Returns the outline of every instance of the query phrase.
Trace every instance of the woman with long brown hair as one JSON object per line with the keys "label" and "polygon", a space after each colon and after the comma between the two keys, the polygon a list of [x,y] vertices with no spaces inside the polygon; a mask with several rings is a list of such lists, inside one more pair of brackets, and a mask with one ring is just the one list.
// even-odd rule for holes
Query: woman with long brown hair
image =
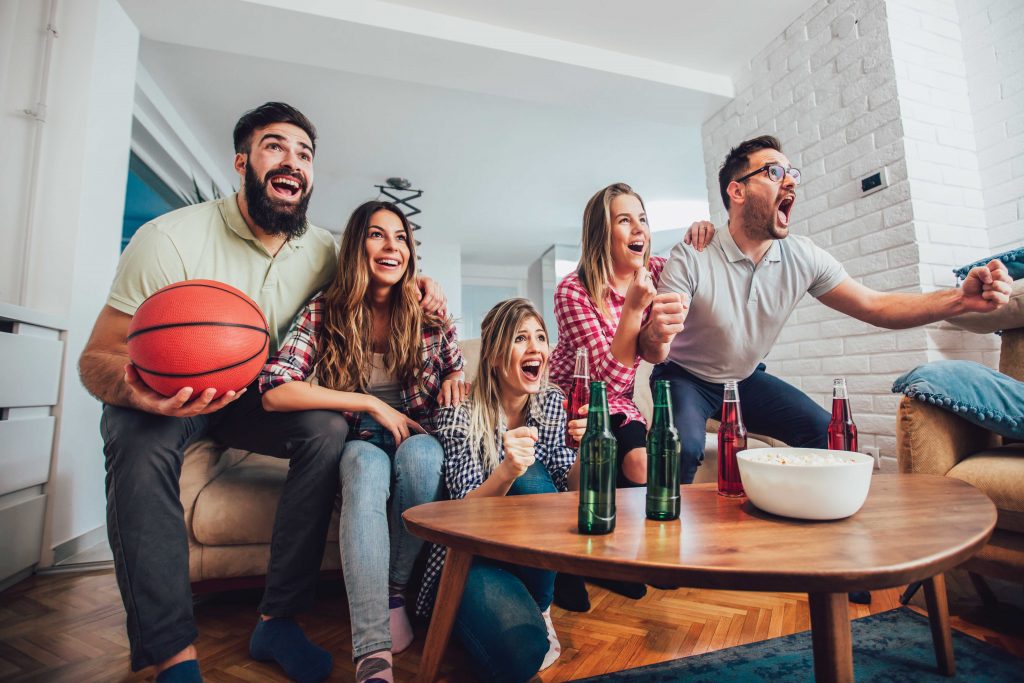
{"label": "woman with long brown hair", "polygon": [[336,276],[326,291],[315,296],[298,317],[287,340],[265,368],[260,384],[267,410],[335,410],[349,415],[351,437],[343,451],[340,467],[341,498],[340,544],[353,633],[353,656],[357,663],[356,680],[392,680],[392,653],[405,649],[413,639],[405,607],[404,590],[423,542],[408,533],[400,516],[407,508],[439,498],[443,449],[432,435],[436,408],[461,402],[468,390],[462,374],[463,362],[451,320],[421,311],[415,273],[416,251],[410,223],[393,203],[372,201],[358,207],[349,220],[342,239]]}
{"label": "woman with long brown hair", "polygon": [[[546,381],[549,347],[543,319],[529,300],[519,298],[498,303],[484,318],[481,331],[480,365],[468,399],[456,407],[443,408],[438,415],[438,437],[445,449],[445,482],[452,499],[556,492],[579,487],[575,452],[564,444],[567,427],[563,393]],[[480,681],[524,682],[554,662],[562,651],[550,617],[554,572],[477,558],[469,571],[454,628],[469,653]],[[430,556],[416,611],[424,617],[430,614],[445,555],[444,550],[435,546]],[[568,422],[568,431],[579,439],[586,428],[586,418]]]}
{"label": "woman with long brown hair", "polygon": [[[577,269],[562,280],[555,289],[554,311],[558,329],[558,342],[551,356],[551,381],[566,392],[570,390],[576,350],[582,348],[587,352],[591,380],[600,380],[606,383],[612,431],[618,442],[618,487],[639,486],[647,481],[646,422],[633,400],[635,375],[640,362],[639,340],[641,331],[649,322],[652,304],[656,298],[680,302],[677,294],[656,294],[665,258],[651,255],[651,235],[643,199],[626,183],[615,183],[600,190],[591,197],[584,209],[581,244],[581,256]],[[576,611],[588,611],[589,601],[582,579],[560,573],[556,593],[556,600],[560,607]],[[713,236],[714,228],[710,222],[700,221],[692,224],[684,239],[701,251]],[[619,582],[600,582],[632,599],[641,597],[647,592],[643,584]]]}

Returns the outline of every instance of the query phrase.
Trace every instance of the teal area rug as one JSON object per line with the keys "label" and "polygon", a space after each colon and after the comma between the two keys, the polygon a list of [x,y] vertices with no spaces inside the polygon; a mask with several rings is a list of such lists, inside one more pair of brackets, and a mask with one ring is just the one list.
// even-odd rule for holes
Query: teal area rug
{"label": "teal area rug", "polygon": [[[953,630],[952,634],[957,674],[955,678],[948,678],[938,673],[928,619],[904,607],[855,620],[851,623],[855,680],[859,683],[909,683],[963,681],[974,683],[1024,681],[1024,661],[996,647]],[[810,631],[586,679],[590,682],[613,683],[639,682],[652,683],[686,682],[691,683],[739,683],[793,681],[813,681],[813,662]]]}

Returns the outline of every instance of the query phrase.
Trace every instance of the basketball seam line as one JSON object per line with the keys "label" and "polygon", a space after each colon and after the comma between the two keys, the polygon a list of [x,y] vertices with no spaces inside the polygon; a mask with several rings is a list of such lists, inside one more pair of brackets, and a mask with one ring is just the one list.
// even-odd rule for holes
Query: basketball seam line
{"label": "basketball seam line", "polygon": [[260,350],[249,357],[233,364],[213,369],[190,373],[171,373],[159,372],[147,369],[139,365],[133,361],[133,365],[140,371],[154,376],[172,378],[183,378],[194,377],[221,372],[246,364],[257,357],[262,353],[266,353],[268,349],[268,342],[266,339]]}
{"label": "basketball seam line", "polygon": [[167,286],[152,294],[147,300],[170,291],[186,287],[203,287],[220,291],[240,299],[260,314],[265,321],[266,317],[261,308],[245,294],[238,291],[231,291],[236,288],[226,289],[226,287],[232,287],[224,283],[218,283],[225,286],[216,286],[209,284],[201,284],[195,281],[185,280]]}
{"label": "basketball seam line", "polygon": [[203,326],[222,327],[232,327],[252,330],[260,332],[269,337],[269,333],[268,329],[262,327],[237,323],[209,321],[201,321],[197,322],[182,322],[168,323],[142,328],[131,333],[127,336],[126,341],[130,341],[135,337],[145,333],[165,329],[180,327],[199,327]]}

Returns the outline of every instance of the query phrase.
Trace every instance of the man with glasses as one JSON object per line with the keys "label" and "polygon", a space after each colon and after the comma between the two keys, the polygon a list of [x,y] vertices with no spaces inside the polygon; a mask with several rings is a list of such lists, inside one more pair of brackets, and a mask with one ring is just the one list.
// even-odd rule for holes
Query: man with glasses
{"label": "man with glasses", "polygon": [[797,304],[807,292],[831,308],[882,328],[906,328],[930,323],[967,312],[992,310],[1008,302],[1011,280],[1004,265],[997,260],[972,270],[961,287],[924,294],[876,292],[850,278],[835,258],[804,236],[788,234],[800,171],[791,167],[776,137],[763,136],[742,142],[729,152],[719,172],[720,193],[729,215],[728,229],[720,229],[702,253],[681,242],[673,248],[660,279],[659,292],[684,292],[690,299],[688,311],[684,311],[685,330],[677,335],[661,321],[651,324],[640,337],[640,352],[647,361],[658,363],[650,380],[670,380],[675,421],[682,442],[681,479],[691,484],[704,453],[706,419],[721,414],[724,381],[738,379],[745,424],[750,431],[768,435],[795,447],[827,447],[828,412],[795,387],[767,373],[761,360],[767,355]]}

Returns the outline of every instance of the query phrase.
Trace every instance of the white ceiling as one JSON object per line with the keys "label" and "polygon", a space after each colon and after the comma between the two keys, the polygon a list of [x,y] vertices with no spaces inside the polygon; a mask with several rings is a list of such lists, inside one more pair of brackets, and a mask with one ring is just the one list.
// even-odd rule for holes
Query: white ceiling
{"label": "white ceiling", "polygon": [[[741,26],[733,16],[736,3],[716,9],[694,2],[638,0],[626,11],[610,3],[581,0],[476,3],[469,0],[406,0],[400,4],[363,0],[120,0],[144,36],[139,59],[210,156],[231,174],[231,128],[241,112],[267,100],[284,100],[300,108],[319,128],[315,189],[310,211],[313,222],[338,232],[356,204],[377,195],[373,186],[397,174],[423,189],[420,239],[460,245],[464,264],[528,265],[553,243],[578,243],[582,208],[594,190],[617,180],[627,181],[646,197],[654,228],[676,228],[694,209],[678,211],[681,204],[707,202],[699,124],[732,97],[731,72],[780,32],[811,0],[783,0],[744,7]],[[656,237],[655,246],[671,244],[679,233],[673,229]]]}
{"label": "white ceiling", "polygon": [[518,0],[507,2],[482,2],[478,0],[392,0],[397,4],[601,48],[699,70],[731,76],[812,4],[807,0],[633,0],[629,2],[602,0]]}

